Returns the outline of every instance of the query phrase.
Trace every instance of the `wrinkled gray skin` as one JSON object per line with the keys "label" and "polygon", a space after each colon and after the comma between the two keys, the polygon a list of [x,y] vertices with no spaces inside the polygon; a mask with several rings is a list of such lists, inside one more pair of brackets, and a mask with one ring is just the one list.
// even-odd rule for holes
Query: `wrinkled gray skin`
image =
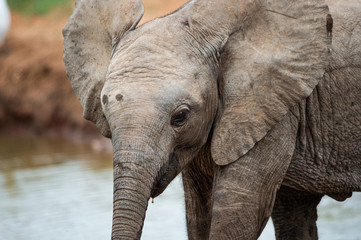
{"label": "wrinkled gray skin", "polygon": [[[361,27],[359,18],[361,9],[357,1],[329,1],[329,9],[322,0],[298,1],[194,0],[174,13],[135,28],[143,13],[141,0],[78,0],[73,14],[64,30],[64,60],[69,79],[84,108],[84,117],[96,123],[103,135],[112,138],[114,155],[114,207],[112,239],[140,239],[149,197],[157,197],[178,173],[182,172],[185,194],[188,233],[189,239],[257,239],[272,213],[277,239],[317,239],[316,206],[325,194],[342,201],[351,195],[352,191],[361,191]],[[333,17],[332,35],[326,27],[328,13]]]}

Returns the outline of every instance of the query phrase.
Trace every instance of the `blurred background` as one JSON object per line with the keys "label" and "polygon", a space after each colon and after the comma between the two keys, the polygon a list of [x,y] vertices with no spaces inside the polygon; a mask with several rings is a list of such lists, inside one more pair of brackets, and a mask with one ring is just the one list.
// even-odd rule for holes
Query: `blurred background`
{"label": "blurred background", "polygon": [[[74,0],[7,0],[0,0],[0,240],[77,239],[97,240],[110,238],[112,215],[112,158],[110,141],[102,137],[93,124],[83,119],[81,107],[66,76],[62,58],[62,36],[61,31],[71,13],[74,4]],[[182,185],[179,176],[154,203],[149,205],[142,239],[172,239],[181,240],[186,239],[186,234]],[[343,239],[354,240],[361,239],[361,233],[358,228],[361,224],[361,210],[358,206],[361,198],[358,193],[353,198],[343,203],[338,203],[328,198],[323,199],[319,208],[319,219],[318,223],[320,239]],[[143,0],[145,14],[141,24],[154,18],[162,16],[175,10],[187,0]],[[269,223],[260,239],[275,239],[272,227]]]}

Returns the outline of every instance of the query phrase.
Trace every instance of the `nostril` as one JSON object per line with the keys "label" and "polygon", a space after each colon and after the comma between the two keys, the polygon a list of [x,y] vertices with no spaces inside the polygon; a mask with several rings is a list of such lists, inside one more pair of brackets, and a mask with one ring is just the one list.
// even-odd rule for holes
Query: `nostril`
{"label": "nostril", "polygon": [[108,102],[108,96],[107,95],[103,95],[103,96],[102,100],[104,105],[106,105]]}
{"label": "nostril", "polygon": [[117,94],[116,96],[116,100],[119,101],[120,101],[124,98],[123,97],[121,94]]}

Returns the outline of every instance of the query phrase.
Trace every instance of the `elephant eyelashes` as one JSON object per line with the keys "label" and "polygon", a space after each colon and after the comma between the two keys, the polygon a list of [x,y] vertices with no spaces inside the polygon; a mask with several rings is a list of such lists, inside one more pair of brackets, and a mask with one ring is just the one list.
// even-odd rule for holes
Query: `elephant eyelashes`
{"label": "elephant eyelashes", "polygon": [[189,111],[184,109],[185,110],[182,110],[178,112],[174,115],[173,116],[171,120],[171,125],[175,127],[179,127],[183,125],[188,116]]}

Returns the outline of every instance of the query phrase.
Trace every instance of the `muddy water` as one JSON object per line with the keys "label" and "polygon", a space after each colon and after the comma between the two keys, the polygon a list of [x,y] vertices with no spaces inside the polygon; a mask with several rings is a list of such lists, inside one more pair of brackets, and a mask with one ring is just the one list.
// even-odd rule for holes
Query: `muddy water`
{"label": "muddy water", "polygon": [[[37,240],[41,239],[52,240],[67,240],[80,239],[89,240],[110,239],[112,206],[112,155],[93,152],[87,145],[75,145],[64,141],[40,138],[32,139],[0,138],[0,240]],[[155,204],[149,204],[142,239],[146,240],[161,239],[186,240],[183,196],[180,178],[176,178],[162,195],[155,199]],[[335,240],[361,240],[361,206],[361,194],[354,194],[354,197],[343,203],[339,203],[327,198],[322,201],[319,208],[319,219],[318,223],[320,239]],[[260,238],[264,240],[275,239],[273,230],[269,224]]]}

